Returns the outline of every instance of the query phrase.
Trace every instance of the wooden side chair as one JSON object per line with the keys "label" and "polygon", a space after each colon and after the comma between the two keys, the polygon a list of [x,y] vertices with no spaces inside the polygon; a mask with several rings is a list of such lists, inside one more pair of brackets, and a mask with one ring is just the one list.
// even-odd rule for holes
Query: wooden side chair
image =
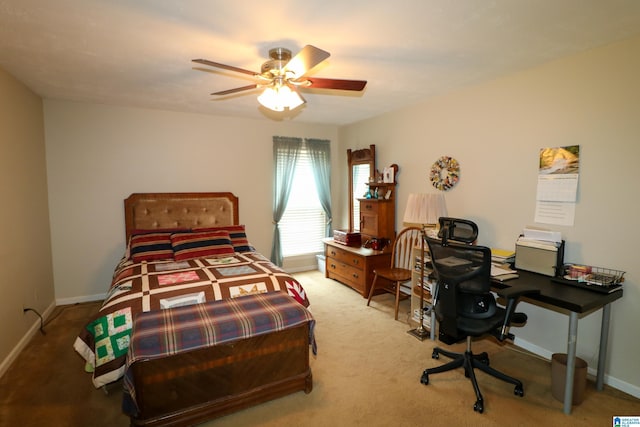
{"label": "wooden side chair", "polygon": [[[420,240],[422,237],[422,229],[419,227],[405,227],[398,235],[393,246],[391,260],[391,265],[387,268],[376,268],[374,271],[374,277],[367,301],[368,307],[375,292],[379,288],[391,293],[395,293],[395,320],[398,320],[399,303],[401,299],[405,299],[411,295],[402,291],[401,284],[406,282],[411,281],[415,261],[412,256],[412,249],[420,244]],[[384,278],[391,282],[391,286],[377,282],[379,278]]]}

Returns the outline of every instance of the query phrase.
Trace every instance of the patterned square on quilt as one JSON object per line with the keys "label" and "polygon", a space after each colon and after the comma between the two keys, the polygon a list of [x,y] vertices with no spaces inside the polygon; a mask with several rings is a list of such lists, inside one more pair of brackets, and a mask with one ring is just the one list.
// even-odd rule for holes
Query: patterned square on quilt
{"label": "patterned square on quilt", "polygon": [[175,260],[179,261],[183,260],[223,254],[233,254],[234,250],[228,231],[212,231],[208,232],[175,233],[171,235],[171,242],[173,249]]}

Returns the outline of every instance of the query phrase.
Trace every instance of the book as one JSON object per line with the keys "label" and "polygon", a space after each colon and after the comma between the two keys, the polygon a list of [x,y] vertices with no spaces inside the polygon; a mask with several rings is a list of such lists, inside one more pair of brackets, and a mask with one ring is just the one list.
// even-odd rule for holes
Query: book
{"label": "book", "polygon": [[496,248],[491,248],[492,262],[508,264],[515,262],[515,251],[511,250],[502,249]]}
{"label": "book", "polygon": [[507,258],[514,257],[515,255],[515,251],[496,248],[491,248],[491,251],[492,257],[503,258]]}

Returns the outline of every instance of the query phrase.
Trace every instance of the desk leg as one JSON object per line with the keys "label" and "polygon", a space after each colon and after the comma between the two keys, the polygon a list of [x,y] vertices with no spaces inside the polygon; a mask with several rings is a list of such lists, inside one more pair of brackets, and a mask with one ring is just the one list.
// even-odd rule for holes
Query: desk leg
{"label": "desk leg", "polygon": [[432,341],[436,339],[436,334],[437,322],[435,310],[435,306],[437,302],[438,294],[438,287],[437,282],[432,289],[433,293],[432,292],[431,309],[431,313],[430,338]]}
{"label": "desk leg", "polygon": [[435,315],[435,311],[432,305],[432,309],[430,317],[431,321],[430,326],[430,338],[432,341],[435,340],[435,333],[437,325],[436,324],[437,320]]}
{"label": "desk leg", "polygon": [[575,312],[571,312],[569,319],[569,332],[568,337],[567,360],[564,399],[564,414],[571,414],[573,395],[573,387],[575,371],[575,363],[577,344],[578,320],[578,314]]}
{"label": "desk leg", "polygon": [[603,391],[605,366],[606,358],[607,354],[606,354],[608,343],[608,337],[610,317],[611,309],[610,304],[606,304],[603,308],[599,351],[598,362],[598,367],[596,381],[596,389],[599,391]]}

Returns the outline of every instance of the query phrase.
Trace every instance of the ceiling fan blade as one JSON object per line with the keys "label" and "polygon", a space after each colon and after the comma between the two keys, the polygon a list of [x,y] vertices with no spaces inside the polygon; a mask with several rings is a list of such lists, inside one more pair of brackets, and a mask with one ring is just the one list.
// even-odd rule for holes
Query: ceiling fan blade
{"label": "ceiling fan blade", "polygon": [[255,84],[251,84],[253,85],[249,85],[221,91],[213,93],[210,94],[213,95],[226,95],[235,93],[247,90],[255,89],[259,87],[259,85]]}
{"label": "ceiling fan blade", "polygon": [[362,91],[365,87],[368,81],[360,80],[355,80],[333,79],[326,78],[308,77],[306,80],[310,82],[309,88],[320,89],[335,89],[339,90]]}
{"label": "ceiling fan blade", "polygon": [[255,76],[259,73],[237,67],[232,66],[211,61],[204,59],[194,59],[191,61],[201,64],[233,71],[246,74],[253,76]]}
{"label": "ceiling fan blade", "polygon": [[299,53],[289,61],[285,67],[286,70],[294,73],[295,78],[300,78],[312,69],[330,56],[330,53],[311,45],[306,45]]}

